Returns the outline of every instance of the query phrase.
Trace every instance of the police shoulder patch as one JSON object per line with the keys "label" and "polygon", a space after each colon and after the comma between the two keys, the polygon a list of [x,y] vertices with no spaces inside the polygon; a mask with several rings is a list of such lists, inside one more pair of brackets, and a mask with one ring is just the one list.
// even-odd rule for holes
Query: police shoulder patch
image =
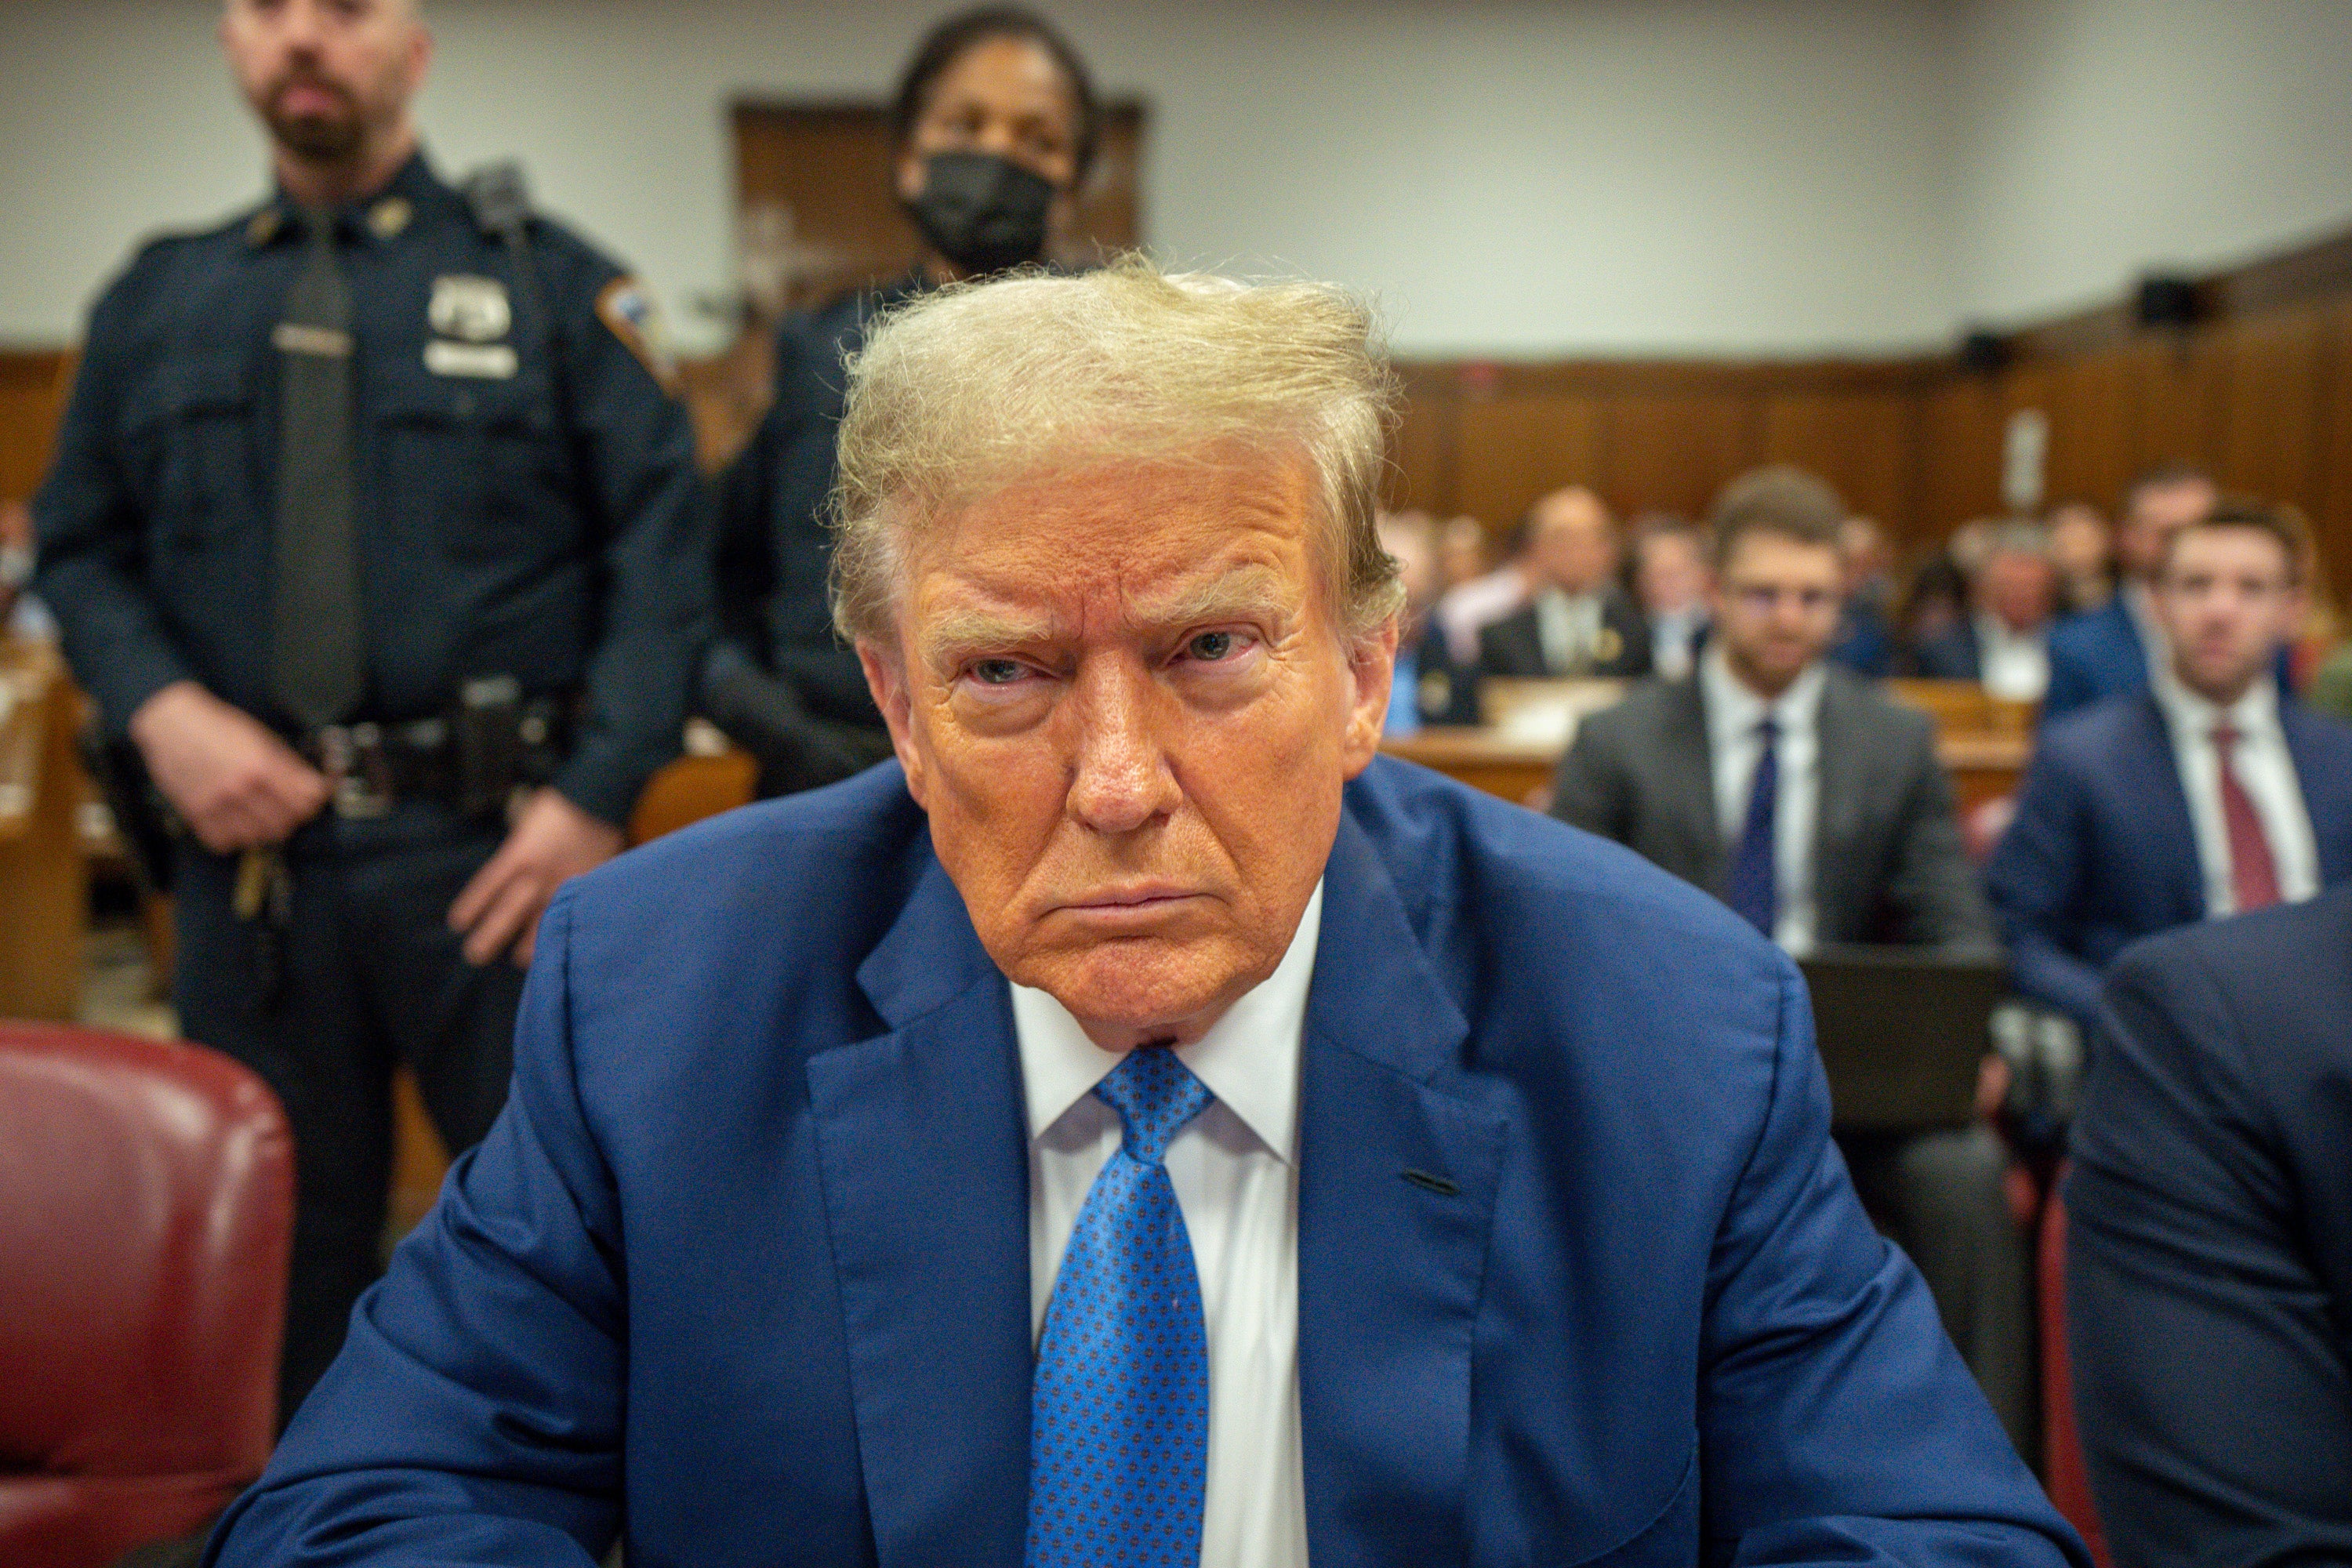
{"label": "police shoulder patch", "polygon": [[594,310],[604,325],[634,354],[667,393],[676,391],[676,363],[662,342],[657,314],[652,296],[637,279],[625,275],[610,281],[599,291]]}

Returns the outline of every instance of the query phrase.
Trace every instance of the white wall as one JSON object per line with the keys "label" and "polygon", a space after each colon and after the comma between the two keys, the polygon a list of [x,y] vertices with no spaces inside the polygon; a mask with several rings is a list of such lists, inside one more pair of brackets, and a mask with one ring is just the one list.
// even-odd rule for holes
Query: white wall
{"label": "white wall", "polygon": [[[1049,0],[1113,91],[1142,93],[1153,106],[1145,223],[1157,247],[1179,259],[1332,276],[1381,293],[1404,351],[1426,354],[1875,353],[1943,342],[1963,316],[2013,317],[2105,297],[2147,265],[2221,262],[2284,245],[2352,215],[2352,96],[2333,80],[2352,53],[2351,0]],[[441,52],[419,113],[445,172],[509,154],[523,158],[541,199],[647,275],[688,347],[717,330],[690,302],[729,289],[733,272],[728,103],[739,94],[880,97],[920,27],[954,0],[429,0]],[[0,111],[0,342],[71,340],[90,295],[142,232],[211,220],[255,198],[264,158],[211,44],[215,0],[5,0]]]}
{"label": "white wall", "polygon": [[[1938,198],[1948,120],[1939,79],[1949,28],[1922,0],[1102,0],[1084,5],[1050,1],[1113,91],[1141,92],[1153,107],[1145,222],[1157,247],[1181,258],[1332,276],[1381,292],[1406,350],[1427,353],[1866,351],[1940,337],[1951,316],[1946,218]],[[732,270],[728,100],[740,93],[881,96],[919,30],[950,0],[430,0],[441,52],[419,114],[445,170],[509,153],[524,158],[543,203],[634,262],[665,296],[676,331],[696,331],[688,301],[727,288]],[[234,102],[211,43],[208,0],[9,0],[0,113],[0,339],[53,342],[72,336],[89,294],[140,232],[208,219],[249,200],[261,184],[261,144]]]}
{"label": "white wall", "polygon": [[2007,322],[2109,300],[2137,274],[2167,267],[2199,271],[2256,258],[2352,224],[2352,0],[1972,0],[1961,18],[1955,98],[1961,113],[1953,205],[1960,310],[1972,317]]}

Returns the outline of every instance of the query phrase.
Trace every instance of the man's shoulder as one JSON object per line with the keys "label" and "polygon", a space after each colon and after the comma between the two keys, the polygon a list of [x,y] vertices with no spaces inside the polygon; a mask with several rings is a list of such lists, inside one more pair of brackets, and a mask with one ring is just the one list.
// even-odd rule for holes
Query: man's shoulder
{"label": "man's shoulder", "polygon": [[1609,839],[1470,788],[1417,765],[1382,757],[1348,789],[1349,815],[1371,839],[1418,928],[1449,924],[1548,954],[1562,969],[1633,955],[1635,963],[1669,951],[1696,975],[1716,972],[1725,962],[1746,981],[1776,970],[1780,952],[1715,898]]}
{"label": "man's shoulder", "polygon": [[564,896],[574,932],[592,934],[601,947],[678,952],[700,966],[725,963],[747,946],[785,943],[814,957],[865,932],[870,944],[894,918],[928,853],[927,826],[895,763],[885,763],[836,784],[730,811],[644,845],[566,886]]}
{"label": "man's shoulder", "polygon": [[2151,727],[2162,729],[2150,698],[2144,691],[2112,695],[2053,718],[2036,739],[2036,768],[2059,768],[2086,776],[2103,776],[2115,771],[2124,748],[2145,738]]}
{"label": "man's shoulder", "polygon": [[1890,698],[1879,682],[1836,665],[1824,665],[1824,697],[1850,723],[1880,738],[1877,743],[1884,749],[1898,742],[1907,745],[1933,744],[1934,722],[1930,714]]}
{"label": "man's shoulder", "polygon": [[117,321],[167,299],[193,279],[214,273],[249,247],[248,229],[271,210],[266,206],[246,210],[205,226],[154,234],[140,241],[101,293],[94,311],[93,331],[109,319]]}
{"label": "man's shoulder", "polygon": [[2299,702],[2283,701],[2280,708],[2283,727],[2300,750],[2331,760],[2341,768],[2352,770],[2352,723]]}
{"label": "man's shoulder", "polygon": [[2051,658],[2107,658],[2118,646],[2134,640],[2135,636],[2119,593],[2099,607],[2060,620],[2049,630],[2047,647]]}
{"label": "man's shoulder", "polygon": [[1613,751],[1646,741],[1700,703],[1696,674],[1670,679],[1645,679],[1632,685],[1619,700],[1580,720],[1573,744],[1584,749]]}

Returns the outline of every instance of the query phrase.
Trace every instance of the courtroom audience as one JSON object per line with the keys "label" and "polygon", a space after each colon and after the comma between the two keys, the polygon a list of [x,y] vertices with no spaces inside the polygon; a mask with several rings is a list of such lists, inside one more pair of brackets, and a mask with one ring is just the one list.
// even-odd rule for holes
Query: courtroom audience
{"label": "courtroom audience", "polygon": [[[1964,852],[1951,787],[1936,757],[1931,722],[1826,658],[1847,593],[1835,493],[1803,471],[1772,467],[1733,480],[1712,509],[1713,632],[1690,677],[1649,684],[1581,724],[1558,771],[1551,811],[1559,818],[1622,843],[1723,900],[1795,956],[1832,944],[1887,943],[1980,952],[1991,949],[1990,921]],[[1896,1136],[1840,1136],[1857,1184],[1874,1215],[1921,1265],[1952,1336],[2011,1435],[2023,1443],[2033,1423],[2024,1247],[2004,1196],[2005,1149],[1988,1125]]]}
{"label": "courtroom audience", "polygon": [[[1405,594],[1384,732],[1392,735],[1412,734],[1424,722],[1419,705],[1423,665],[1442,666],[1444,655],[1441,635],[1428,623],[1429,611],[1440,590],[1441,545],[1436,525],[1425,512],[1381,513],[1376,521],[1376,535],[1381,547],[1397,564],[1398,579]],[[1433,650],[1423,646],[1433,638],[1439,643]],[[1446,704],[1439,702],[1440,717]]]}
{"label": "courtroom audience", "polygon": [[1836,633],[1827,655],[1831,661],[1862,675],[1881,678],[1892,672],[1895,649],[1887,613],[1893,595],[1891,558],[1882,531],[1873,520],[1852,516],[1844,520],[1838,531],[1838,541],[1844,563],[1845,598]]}
{"label": "courtroom audience", "polygon": [[1680,679],[1690,671],[1710,627],[1706,595],[1710,579],[1706,543],[1700,531],[1687,520],[1668,514],[1651,514],[1636,521],[1633,537],[1633,587],[1650,630],[1654,672],[1667,679]]}
{"label": "courtroom audience", "polygon": [[2200,1568],[2206,1564],[2316,1564],[2352,1561],[2352,886],[2294,905],[2163,935],[2126,951],[2106,984],[2104,1035],[2074,1134],[2066,1275],[2068,1330],[2081,1443],[2111,1552],[2119,1568]]}
{"label": "courtroom audience", "polygon": [[2140,475],[2126,496],[2117,545],[2122,581],[2106,605],[2055,628],[2049,644],[2050,677],[2042,713],[2042,724],[2105,698],[2141,691],[2147,687],[2151,668],[2161,668],[2166,660],[2162,631],[2152,603],[2152,584],[2170,534],[2212,508],[2219,492],[2210,477],[2193,467],[2166,464]]}
{"label": "courtroom audience", "polygon": [[1539,498],[1529,512],[1530,546],[1524,568],[1529,586],[1528,600],[1511,614],[1486,625],[1478,635],[1481,676],[1505,678],[1639,677],[1651,672],[1650,636],[1643,615],[1617,584],[1620,541],[1614,517],[1600,497],[1584,486],[1570,486]]}
{"label": "courtroom audience", "polygon": [[1535,532],[1531,514],[1517,520],[1501,539],[1495,567],[1478,575],[1450,583],[1433,611],[1432,621],[1445,635],[1447,655],[1462,670],[1475,671],[1479,657],[1480,637],[1486,626],[1519,610],[1528,600],[1533,582],[1529,563]]}
{"label": "courtroom audience", "polygon": [[1491,542],[1486,528],[1475,517],[1458,516],[1447,520],[1439,530],[1439,589],[1441,593],[1486,574],[1490,568],[1489,553]]}
{"label": "courtroom audience", "polygon": [[1911,656],[1914,671],[1922,678],[1980,682],[1994,697],[2021,702],[2039,701],[2048,682],[2047,644],[2056,593],[2056,575],[2044,533],[2028,524],[2011,524],[1993,534],[1969,587],[1970,611],[1938,637],[1916,644]]}
{"label": "courtroom audience", "polygon": [[1924,561],[1913,575],[1895,620],[1895,634],[1904,649],[1903,663],[1906,673],[1915,673],[1918,648],[1951,635],[1969,617],[1969,589],[1967,574],[1947,552],[1938,552]]}
{"label": "courtroom audience", "polygon": [[2116,591],[2116,565],[2113,532],[2104,516],[2089,503],[2074,501],[2053,508],[2047,520],[2051,556],[2059,576],[2059,615],[2071,616],[2094,612],[2107,604]]}
{"label": "courtroom audience", "polygon": [[2102,973],[2129,942],[2174,927],[2303,899],[2352,876],[2352,726],[2307,711],[2280,691],[2273,671],[2279,652],[2302,611],[2305,552],[2301,519],[2284,509],[2229,501],[2163,528],[2147,597],[2155,642],[2167,662],[2147,688],[2109,697],[2047,724],[2018,795],[2014,816],[1986,871],[2019,989],[2090,1026],[2095,1023]]}

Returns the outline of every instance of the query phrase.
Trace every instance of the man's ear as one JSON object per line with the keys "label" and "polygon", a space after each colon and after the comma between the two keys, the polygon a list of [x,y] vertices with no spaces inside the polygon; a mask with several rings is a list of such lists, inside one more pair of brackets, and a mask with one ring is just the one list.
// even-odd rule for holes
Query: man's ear
{"label": "man's ear", "polygon": [[1352,639],[1347,647],[1353,695],[1342,752],[1344,776],[1353,779],[1368,766],[1378,751],[1390,704],[1400,632],[1400,617],[1392,614],[1372,629]]}
{"label": "man's ear", "polygon": [[904,666],[895,650],[887,650],[870,641],[859,639],[856,650],[870,692],[887,724],[896,754],[907,776],[909,793],[918,804],[928,809],[926,775],[911,731],[911,694]]}

